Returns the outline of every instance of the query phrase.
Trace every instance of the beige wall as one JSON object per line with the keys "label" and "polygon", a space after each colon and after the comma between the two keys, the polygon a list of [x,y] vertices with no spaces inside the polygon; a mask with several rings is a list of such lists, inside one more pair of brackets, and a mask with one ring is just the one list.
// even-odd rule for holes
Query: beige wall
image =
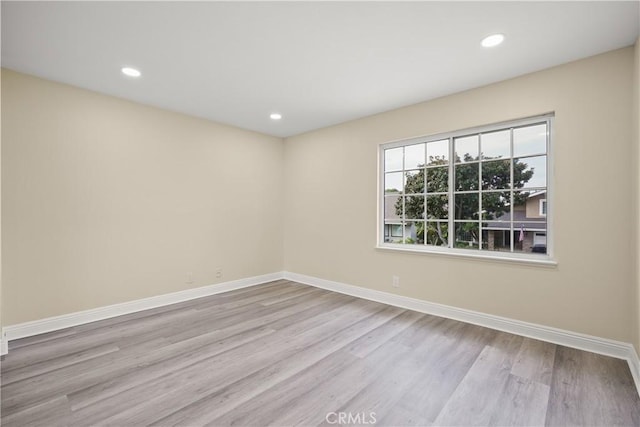
{"label": "beige wall", "polygon": [[[283,264],[282,186],[283,140],[153,108],[4,70],[2,74],[2,159],[3,325],[9,325],[214,283],[280,271]],[[194,284],[185,283],[188,271],[193,273]],[[217,280],[214,270],[223,268],[223,278]]]}
{"label": "beige wall", "polygon": [[[626,48],[587,59],[458,94],[290,138],[285,141],[285,270],[497,315],[628,342],[632,339],[633,254],[630,227],[634,220],[632,195],[634,171],[620,165],[632,154],[631,96],[633,48]],[[552,154],[555,165],[553,180],[554,241],[558,268],[544,268],[422,254],[411,254],[376,250],[376,195],[378,145],[392,140],[449,131],[550,112],[556,115]],[[392,274],[400,276],[400,289],[390,287]]]}

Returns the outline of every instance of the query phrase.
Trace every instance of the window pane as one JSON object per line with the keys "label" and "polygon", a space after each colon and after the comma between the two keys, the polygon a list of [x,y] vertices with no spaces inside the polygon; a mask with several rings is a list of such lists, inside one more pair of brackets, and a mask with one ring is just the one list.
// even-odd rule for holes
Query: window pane
{"label": "window pane", "polygon": [[448,167],[438,167],[436,168],[430,168],[426,169],[427,185],[427,192],[433,193],[436,192],[448,192],[448,187],[449,171]]}
{"label": "window pane", "polygon": [[514,157],[518,157],[535,154],[546,154],[546,140],[547,128],[546,124],[538,124],[540,125],[526,126],[528,127],[515,128],[513,132],[514,138]]}
{"label": "window pane", "polygon": [[509,188],[511,171],[511,160],[498,160],[494,161],[482,162],[482,189],[487,190],[504,189]]}
{"label": "window pane", "polygon": [[510,233],[509,223],[506,223],[502,229],[483,229],[482,238],[482,245],[483,249],[491,251],[507,252],[511,252]]}
{"label": "window pane", "polygon": [[432,195],[427,197],[427,219],[448,219],[448,195]]}
{"label": "window pane", "polygon": [[479,197],[477,193],[473,193],[471,194],[455,194],[454,201],[455,219],[460,220],[479,220]]}
{"label": "window pane", "polygon": [[509,192],[482,192],[481,204],[482,220],[510,221],[510,211],[511,205]]}
{"label": "window pane", "polygon": [[444,165],[448,163],[449,155],[449,140],[447,139],[445,140],[435,141],[427,143],[427,155],[428,165]]}
{"label": "window pane", "polygon": [[[546,198],[546,191],[518,191],[514,193],[514,205],[513,209],[514,227],[514,251],[525,253],[533,253],[534,239],[535,233],[546,233],[547,227],[547,221],[546,217],[539,215],[540,200]],[[546,240],[543,248],[538,248],[534,251],[546,250]],[[539,240],[537,243],[542,244]]]}
{"label": "window pane", "polygon": [[467,162],[475,160],[478,160],[478,154],[479,140],[478,135],[474,135],[470,136],[464,137],[454,139],[454,145],[456,158],[456,162]]}
{"label": "window pane", "polygon": [[425,144],[417,144],[413,145],[407,146],[406,145],[404,154],[405,158],[404,167],[405,170],[419,168],[424,166],[425,162]]}
{"label": "window pane", "polygon": [[405,218],[410,219],[424,219],[424,196],[406,196],[405,199],[405,207],[404,205],[405,213]]}
{"label": "window pane", "polygon": [[455,191],[465,191],[478,190],[479,186],[479,163],[473,163],[471,164],[460,164],[455,166]]}
{"label": "window pane", "polygon": [[409,194],[424,193],[424,170],[414,171],[416,170],[406,172],[405,189],[405,193]]}
{"label": "window pane", "polygon": [[479,240],[478,236],[479,228],[479,224],[476,222],[462,222],[460,223],[455,223],[455,228],[454,247],[458,248],[471,249],[479,249]]}
{"label": "window pane", "polygon": [[410,221],[405,224],[405,238],[403,243],[407,244],[411,244],[420,245],[424,244],[424,222]]}
{"label": "window pane", "polygon": [[385,174],[385,193],[400,193],[403,188],[403,172],[395,172],[393,173],[389,173]]}
{"label": "window pane", "polygon": [[505,158],[510,157],[510,130],[503,130],[505,131],[494,132],[483,134],[481,136],[481,150],[484,159]]}
{"label": "window pane", "polygon": [[[531,193],[527,191],[514,191],[513,194],[514,221],[518,221],[525,217],[524,210],[525,212],[527,202]],[[521,211],[523,212],[521,214],[517,213]]]}
{"label": "window pane", "polygon": [[390,196],[385,196],[384,217],[388,220],[401,219],[403,211],[402,202],[402,197],[395,195]]}
{"label": "window pane", "polygon": [[399,148],[389,149],[385,150],[385,172],[394,171],[403,169],[403,147],[397,147]]}
{"label": "window pane", "polygon": [[533,245],[531,249],[531,253],[546,254],[547,252],[547,239],[546,232],[533,232]]}
{"label": "window pane", "polygon": [[514,182],[517,188],[547,187],[546,156],[539,156],[537,157],[531,157],[520,159],[516,159],[514,162]]}
{"label": "window pane", "polygon": [[445,222],[435,222],[431,221],[426,223],[425,237],[425,242],[427,245],[438,246],[448,246],[448,224]]}
{"label": "window pane", "polygon": [[403,227],[401,223],[389,222],[385,221],[384,229],[385,228],[384,234],[385,236],[385,242],[392,243],[401,243],[403,239]]}
{"label": "window pane", "polygon": [[521,226],[520,224],[516,227],[514,223],[514,231],[513,235],[514,243],[514,252],[523,253],[531,253],[533,244],[533,232],[527,229],[526,226]]}

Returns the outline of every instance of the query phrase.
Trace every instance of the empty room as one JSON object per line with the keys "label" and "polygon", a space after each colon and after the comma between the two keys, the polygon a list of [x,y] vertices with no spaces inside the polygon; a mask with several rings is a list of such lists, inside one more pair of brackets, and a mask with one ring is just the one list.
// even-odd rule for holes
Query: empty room
{"label": "empty room", "polygon": [[0,423],[4,426],[640,426],[640,1],[494,2],[204,2],[41,2],[1,1],[1,138]]}

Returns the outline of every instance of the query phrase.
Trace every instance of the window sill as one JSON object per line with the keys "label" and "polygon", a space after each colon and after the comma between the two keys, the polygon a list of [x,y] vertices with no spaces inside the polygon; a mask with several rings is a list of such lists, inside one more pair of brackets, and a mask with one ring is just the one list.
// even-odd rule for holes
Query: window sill
{"label": "window sill", "polygon": [[416,254],[433,255],[457,258],[470,259],[489,262],[502,262],[512,264],[518,264],[551,268],[557,267],[558,263],[547,255],[542,255],[534,258],[517,256],[520,254],[512,254],[488,253],[488,251],[473,251],[462,249],[450,250],[452,249],[441,250],[430,248],[421,247],[417,248],[407,247],[407,245],[379,244],[375,249],[383,251],[402,252]]}

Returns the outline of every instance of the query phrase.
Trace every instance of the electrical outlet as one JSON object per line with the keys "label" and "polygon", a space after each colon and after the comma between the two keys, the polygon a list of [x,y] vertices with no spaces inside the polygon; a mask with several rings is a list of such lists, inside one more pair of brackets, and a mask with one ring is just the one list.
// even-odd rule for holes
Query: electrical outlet
{"label": "electrical outlet", "polygon": [[223,274],[222,268],[217,268],[215,274],[216,274],[216,278],[222,278]]}
{"label": "electrical outlet", "polygon": [[193,274],[192,272],[188,272],[186,275],[186,283],[189,284],[193,283],[194,281]]}
{"label": "electrical outlet", "polygon": [[392,276],[392,287],[397,288],[401,287],[400,286],[400,280],[399,276],[394,276],[396,275]]}

